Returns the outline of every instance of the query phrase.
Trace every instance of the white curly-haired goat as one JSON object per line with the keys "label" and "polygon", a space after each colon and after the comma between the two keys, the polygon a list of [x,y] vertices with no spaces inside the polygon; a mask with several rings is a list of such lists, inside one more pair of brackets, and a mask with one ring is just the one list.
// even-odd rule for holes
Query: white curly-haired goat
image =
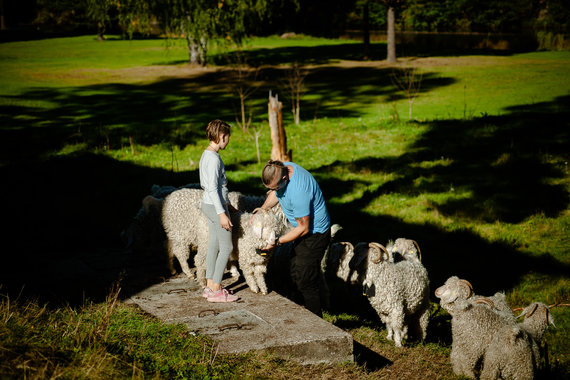
{"label": "white curly-haired goat", "polygon": [[429,319],[429,280],[427,270],[419,261],[411,261],[405,260],[393,263],[389,252],[382,244],[374,243],[357,243],[351,266],[357,269],[369,301],[387,327],[387,339],[393,340],[397,347],[402,347],[402,340],[406,338],[409,330],[423,340],[426,336]]}
{"label": "white curly-haired goat", "polygon": [[[183,189],[172,192],[165,200],[162,211],[162,222],[168,238],[168,249],[171,260],[176,256],[183,271],[190,278],[194,278],[187,263],[191,249],[197,251],[194,261],[198,281],[205,285],[205,265],[208,246],[208,222],[207,218],[200,209],[202,190],[188,189]],[[261,255],[261,249],[274,241],[276,234],[282,234],[288,227],[279,216],[280,211],[261,211],[254,214],[242,212],[232,213],[231,217],[233,226],[232,235],[234,248],[229,260],[237,261],[247,283],[252,291],[257,292],[268,293],[264,277],[266,272],[269,255]],[[233,268],[232,275],[237,275],[237,269]]]}

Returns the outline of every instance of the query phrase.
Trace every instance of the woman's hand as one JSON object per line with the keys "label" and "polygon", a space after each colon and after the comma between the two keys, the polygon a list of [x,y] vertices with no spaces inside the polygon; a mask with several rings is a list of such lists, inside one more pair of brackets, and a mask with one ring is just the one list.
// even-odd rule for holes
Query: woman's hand
{"label": "woman's hand", "polygon": [[228,231],[231,231],[232,229],[233,223],[232,225],[230,218],[225,214],[227,213],[221,213],[223,214],[219,214],[221,227]]}

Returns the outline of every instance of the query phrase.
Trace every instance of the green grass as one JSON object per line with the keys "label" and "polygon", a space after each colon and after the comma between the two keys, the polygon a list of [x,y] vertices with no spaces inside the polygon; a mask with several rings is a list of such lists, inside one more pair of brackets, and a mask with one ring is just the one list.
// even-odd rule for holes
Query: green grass
{"label": "green grass", "polygon": [[143,314],[132,306],[116,302],[118,293],[112,293],[106,303],[96,304],[89,302],[78,308],[62,308],[53,310],[47,305],[32,301],[21,302],[3,298],[0,304],[0,330],[2,358],[0,369],[3,378],[31,377],[36,378],[143,378],[149,375],[158,378],[229,378],[236,365],[245,360],[245,356],[228,361],[217,360],[217,346],[205,338],[191,334],[183,325],[167,325]]}
{"label": "green grass", "polygon": [[[17,303],[14,321],[5,310],[0,341],[10,342],[9,350],[2,350],[3,374],[18,376],[106,377],[108,373],[123,377],[172,377],[188,375],[179,365],[187,360],[200,368],[197,373],[214,376],[304,378],[322,374],[340,378],[413,378],[408,369],[442,378],[454,378],[448,362],[450,344],[448,315],[434,311],[427,343],[411,343],[401,351],[385,340],[385,330],[353,295],[342,293],[325,318],[354,335],[358,363],[339,366],[304,367],[255,354],[247,358],[219,357],[212,364],[198,352],[209,344],[117,306],[114,326],[127,336],[151,329],[165,332],[145,336],[136,352],[112,351],[113,328],[103,338],[92,331],[71,333],[71,342],[57,338],[74,326],[93,329],[98,322],[87,317],[106,307],[106,286],[122,278],[125,292],[135,291],[135,284],[157,281],[165,274],[157,267],[156,273],[132,274],[114,253],[121,248],[119,232],[135,214],[152,183],[178,185],[198,181],[198,161],[205,144],[203,126],[214,117],[234,122],[237,102],[228,85],[231,51],[212,45],[211,65],[206,69],[187,67],[185,46],[176,41],[167,48],[164,40],[123,41],[115,38],[102,43],[91,36],[0,44],[0,174],[5,182],[2,198],[18,200],[7,204],[8,234],[19,240],[18,252],[27,252],[8,261],[0,270],[7,293],[18,294],[25,283],[23,296],[49,293],[76,305],[87,295],[95,305],[54,309],[64,322],[52,332],[53,321],[40,303]],[[326,196],[333,222],[343,224],[340,240],[385,242],[398,237],[413,237],[420,245],[433,290],[453,274],[470,280],[479,295],[505,291],[513,309],[537,301],[570,304],[570,206],[569,136],[570,96],[570,52],[534,52],[506,55],[436,55],[429,57],[400,56],[400,67],[417,66],[423,73],[421,91],[413,106],[413,121],[407,122],[408,101],[389,78],[395,68],[382,61],[384,44],[373,44],[372,56],[380,59],[361,62],[361,45],[354,42],[301,37],[293,39],[255,38],[248,42],[247,61],[259,67],[255,91],[248,101],[255,127],[262,129],[258,164],[254,137],[235,128],[224,157],[231,189],[261,195],[260,171],[272,148],[266,114],[269,89],[282,100],[289,147],[295,161],[315,174]],[[544,377],[563,378],[570,372],[568,336],[570,309],[558,306],[552,310],[558,328],[546,332],[552,368]],[[62,259],[77,258],[88,261],[101,256],[112,266],[103,279],[79,281],[72,289],[60,285],[57,273],[42,269]],[[306,73],[300,125],[293,125],[283,80],[291,62],[305,63]],[[192,345],[175,354],[163,342],[178,333]],[[30,328],[27,313],[41,315],[46,327],[39,335]],[[82,374],[82,361],[104,363],[97,375]],[[96,356],[79,356],[83,341]],[[153,358],[151,346],[165,348]],[[30,358],[23,356],[27,348],[34,348]],[[392,362],[387,372],[382,357]],[[30,268],[30,256],[39,263]]]}

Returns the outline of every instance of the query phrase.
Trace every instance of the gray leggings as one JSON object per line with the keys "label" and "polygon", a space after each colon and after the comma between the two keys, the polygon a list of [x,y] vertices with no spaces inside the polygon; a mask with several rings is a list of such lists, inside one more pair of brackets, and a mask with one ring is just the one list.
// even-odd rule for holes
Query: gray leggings
{"label": "gray leggings", "polygon": [[[208,204],[202,202],[201,207],[202,212],[207,216],[209,227],[209,243],[206,261],[206,279],[211,279],[215,283],[220,284],[231,252],[233,251],[232,235],[231,231],[227,231],[221,227],[219,216],[216,212],[214,205]],[[226,205],[226,214],[229,215],[229,213]]]}

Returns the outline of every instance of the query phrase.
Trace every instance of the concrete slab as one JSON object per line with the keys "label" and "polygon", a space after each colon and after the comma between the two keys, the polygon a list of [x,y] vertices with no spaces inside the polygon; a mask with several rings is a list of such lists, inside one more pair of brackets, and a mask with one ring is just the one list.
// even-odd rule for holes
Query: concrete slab
{"label": "concrete slab", "polygon": [[240,297],[240,301],[233,303],[210,303],[202,297],[202,290],[196,281],[188,279],[184,276],[177,276],[150,287],[130,297],[126,302],[135,303],[145,311],[168,323],[183,323],[192,331],[209,336],[218,343],[220,353],[244,353],[252,351],[270,351],[281,358],[298,362],[302,364],[333,363],[353,361],[353,340],[351,335],[311,313],[307,310],[275,292],[265,295],[252,293],[244,283],[234,279],[225,279],[223,285]]}

